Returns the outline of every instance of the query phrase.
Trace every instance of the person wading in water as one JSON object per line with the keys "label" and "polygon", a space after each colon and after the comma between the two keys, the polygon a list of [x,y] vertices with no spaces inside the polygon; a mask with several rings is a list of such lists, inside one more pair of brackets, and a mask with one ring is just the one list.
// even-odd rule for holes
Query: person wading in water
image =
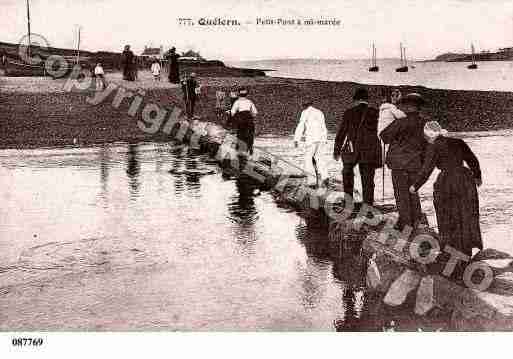
{"label": "person wading in water", "polygon": [[[256,108],[253,102],[247,98],[248,90],[243,88],[239,92],[239,98],[234,103],[231,109],[231,113],[239,142],[237,150],[247,152],[251,155],[253,154],[253,147],[255,132],[255,123],[254,121],[258,113]],[[241,146],[245,146],[245,148],[241,148]]]}

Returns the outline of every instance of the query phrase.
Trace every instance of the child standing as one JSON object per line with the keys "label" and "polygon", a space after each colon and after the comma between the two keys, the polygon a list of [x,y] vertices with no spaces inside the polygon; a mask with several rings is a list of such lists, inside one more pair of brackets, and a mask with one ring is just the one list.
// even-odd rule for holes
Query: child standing
{"label": "child standing", "polygon": [[94,70],[94,75],[96,79],[96,86],[98,89],[98,81],[100,84],[100,90],[104,90],[106,87],[104,72],[104,70],[101,63],[97,63],[97,64]]}
{"label": "child standing", "polygon": [[159,62],[155,59],[151,67],[151,72],[154,78],[154,81],[160,81],[161,77],[161,67]]}

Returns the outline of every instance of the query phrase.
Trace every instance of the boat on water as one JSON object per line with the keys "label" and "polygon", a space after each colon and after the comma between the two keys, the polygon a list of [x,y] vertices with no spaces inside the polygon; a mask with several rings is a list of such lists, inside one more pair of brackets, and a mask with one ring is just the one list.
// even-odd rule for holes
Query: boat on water
{"label": "boat on water", "polygon": [[402,43],[400,43],[401,62],[401,66],[395,69],[397,70],[394,71],[399,72],[408,72],[408,68],[407,63],[405,49],[402,45]]}
{"label": "boat on water", "polygon": [[370,72],[378,72],[379,70],[379,66],[377,66],[376,54],[376,50],[374,42],[372,45],[372,49],[371,66],[368,70]]}
{"label": "boat on water", "polygon": [[478,67],[478,66],[475,60],[475,49],[473,44],[471,44],[472,60],[472,64],[468,65],[467,68],[470,69],[477,69]]}

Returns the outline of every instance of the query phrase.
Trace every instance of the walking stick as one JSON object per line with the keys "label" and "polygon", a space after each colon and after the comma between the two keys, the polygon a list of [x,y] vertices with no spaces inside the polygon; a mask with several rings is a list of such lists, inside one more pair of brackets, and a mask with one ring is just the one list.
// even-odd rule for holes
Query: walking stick
{"label": "walking stick", "polygon": [[386,146],[384,142],[382,142],[382,148],[383,146],[382,155],[382,163],[383,167],[382,172],[382,198],[383,206],[385,203],[385,172],[386,168],[385,163],[385,150]]}

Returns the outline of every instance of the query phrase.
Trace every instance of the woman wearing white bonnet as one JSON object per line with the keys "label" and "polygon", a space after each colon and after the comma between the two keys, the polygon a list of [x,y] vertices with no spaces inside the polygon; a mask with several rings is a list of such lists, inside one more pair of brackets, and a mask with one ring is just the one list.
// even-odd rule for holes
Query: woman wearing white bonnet
{"label": "woman wearing white bonnet", "polygon": [[443,129],[437,121],[430,121],[425,124],[424,129],[424,134],[428,142],[432,143],[440,136],[445,136],[449,133],[448,132],[447,130]]}
{"label": "woman wearing white bonnet", "polygon": [[[441,249],[448,245],[470,257],[471,257],[473,248],[483,249],[479,219],[479,202],[477,188],[482,182],[479,161],[466,143],[461,139],[446,137],[447,133],[436,120],[425,123],[424,134],[429,143],[426,152],[424,164],[415,182],[410,188],[410,192],[415,193],[426,183],[435,167],[441,170],[434,184],[433,198],[440,237],[440,245]],[[464,267],[457,267],[454,274],[461,279]]]}

